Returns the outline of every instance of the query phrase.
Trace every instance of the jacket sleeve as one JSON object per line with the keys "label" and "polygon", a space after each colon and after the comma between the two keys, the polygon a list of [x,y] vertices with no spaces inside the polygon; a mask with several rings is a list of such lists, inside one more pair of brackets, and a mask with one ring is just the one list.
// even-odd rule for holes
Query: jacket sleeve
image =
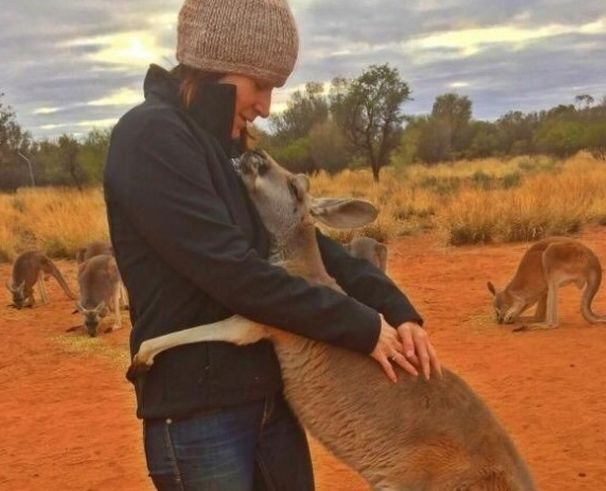
{"label": "jacket sleeve", "polygon": [[156,118],[146,123],[134,142],[134,159],[126,165],[120,194],[127,213],[137,231],[166,263],[230,310],[254,321],[278,327],[306,337],[365,353],[373,351],[379,335],[380,317],[374,309],[327,287],[314,286],[259,257],[232,219],[222,198],[213,186],[208,164],[209,155],[184,124],[161,118]]}
{"label": "jacket sleeve", "polygon": [[423,325],[423,320],[404,293],[379,269],[366,260],[353,257],[338,243],[317,231],[317,236],[324,263],[328,273],[332,276],[346,293],[352,297],[380,312],[391,326],[396,327],[407,321],[413,321]]}

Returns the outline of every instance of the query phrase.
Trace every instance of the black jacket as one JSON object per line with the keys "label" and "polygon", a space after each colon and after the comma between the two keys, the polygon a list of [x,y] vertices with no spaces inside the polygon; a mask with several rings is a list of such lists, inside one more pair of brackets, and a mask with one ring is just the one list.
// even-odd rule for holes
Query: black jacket
{"label": "black jacket", "polygon": [[[146,339],[193,326],[221,320],[236,313],[256,321],[279,327],[312,338],[364,353],[371,352],[378,338],[380,311],[392,325],[420,318],[406,298],[389,279],[367,262],[350,257],[339,244],[318,233],[318,239],[327,270],[353,299],[324,287],[310,286],[306,281],[268,263],[269,243],[268,235],[229,158],[233,147],[230,136],[235,100],[235,86],[209,83],[187,113],[180,109],[176,78],[161,68],[152,65],[145,79],[145,102],[126,113],[113,130],[104,179],[104,187],[111,238],[121,274],[128,291],[133,328],[130,341],[131,354]],[[202,343],[179,347],[160,354],[148,375],[135,381],[139,418],[176,417],[197,409],[221,407],[258,399],[281,389],[280,369],[271,343],[264,341],[241,348],[224,342]]]}

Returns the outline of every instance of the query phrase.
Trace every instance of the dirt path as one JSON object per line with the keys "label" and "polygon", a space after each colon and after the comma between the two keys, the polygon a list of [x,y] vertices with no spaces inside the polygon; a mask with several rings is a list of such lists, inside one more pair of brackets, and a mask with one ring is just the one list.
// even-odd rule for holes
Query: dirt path
{"label": "dirt path", "polygon": [[[504,245],[450,249],[438,246],[434,237],[400,239],[390,245],[389,273],[408,292],[426,318],[427,327],[444,363],[462,375],[487,401],[511,433],[529,464],[542,491],[606,490],[606,400],[601,396],[605,382],[606,328],[587,325],[578,312],[579,292],[570,286],[562,290],[561,326],[558,330],[515,334],[494,324],[485,280],[490,279],[499,287],[511,276],[526,245]],[[9,294],[4,288],[0,294],[0,425],[3,443],[0,447],[0,490],[150,490],[140,443],[140,427],[134,416],[134,401],[130,386],[125,380],[127,329],[91,340],[81,332],[65,334],[67,328],[81,322],[78,315],[71,315],[73,305],[50,279],[48,288],[51,304],[20,311],[7,308]],[[318,491],[359,491],[367,489],[361,480],[313,444]],[[593,228],[581,237],[606,262],[606,228]],[[75,286],[75,264],[70,262],[58,262],[71,285]],[[600,292],[594,306],[597,312],[606,312],[606,292]],[[0,280],[3,284],[9,275],[9,265],[0,265]]]}

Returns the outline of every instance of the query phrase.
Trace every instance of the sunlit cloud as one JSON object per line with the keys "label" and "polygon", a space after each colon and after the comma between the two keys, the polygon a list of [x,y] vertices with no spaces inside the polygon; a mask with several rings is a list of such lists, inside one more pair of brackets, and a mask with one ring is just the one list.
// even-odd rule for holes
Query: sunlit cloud
{"label": "sunlit cloud", "polygon": [[40,107],[42,108],[38,108],[33,111],[32,110],[32,114],[37,115],[43,115],[52,114],[57,112],[61,110],[60,108],[56,107]]}
{"label": "sunlit cloud", "polygon": [[405,47],[410,51],[419,50],[457,50],[461,56],[470,56],[477,53],[489,45],[504,44],[519,49],[529,43],[557,36],[572,34],[606,34],[606,22],[603,18],[594,22],[574,26],[559,24],[554,24],[542,27],[528,28],[510,25],[465,29],[435,33],[425,36],[421,36],[404,43]]}
{"label": "sunlit cloud", "polygon": [[157,62],[173,54],[173,50],[161,45],[151,33],[143,31],[117,33],[112,35],[76,39],[65,43],[64,47],[71,48],[94,48],[98,49],[85,55],[87,60],[112,65],[119,65],[138,68],[147,66],[150,62]]}
{"label": "sunlit cloud", "polygon": [[99,99],[88,102],[86,105],[91,106],[132,106],[143,101],[143,97],[140,91],[136,91],[132,89],[124,88],[113,92],[107,96]]}
{"label": "sunlit cloud", "polygon": [[456,81],[458,82],[453,82],[448,84],[447,86],[451,88],[461,88],[468,87],[470,84],[468,82]]}

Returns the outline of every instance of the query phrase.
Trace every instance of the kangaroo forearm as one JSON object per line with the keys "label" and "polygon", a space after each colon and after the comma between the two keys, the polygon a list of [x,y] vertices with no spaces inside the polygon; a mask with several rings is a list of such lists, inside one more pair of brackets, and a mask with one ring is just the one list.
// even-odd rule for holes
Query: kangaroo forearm
{"label": "kangaroo forearm", "polygon": [[141,345],[136,356],[144,353],[146,358],[152,359],[162,352],[179,346],[201,342],[218,341],[224,341],[239,345],[251,344],[269,336],[268,331],[261,325],[240,316],[232,316],[232,317],[210,324],[198,326],[178,331],[144,341]]}

